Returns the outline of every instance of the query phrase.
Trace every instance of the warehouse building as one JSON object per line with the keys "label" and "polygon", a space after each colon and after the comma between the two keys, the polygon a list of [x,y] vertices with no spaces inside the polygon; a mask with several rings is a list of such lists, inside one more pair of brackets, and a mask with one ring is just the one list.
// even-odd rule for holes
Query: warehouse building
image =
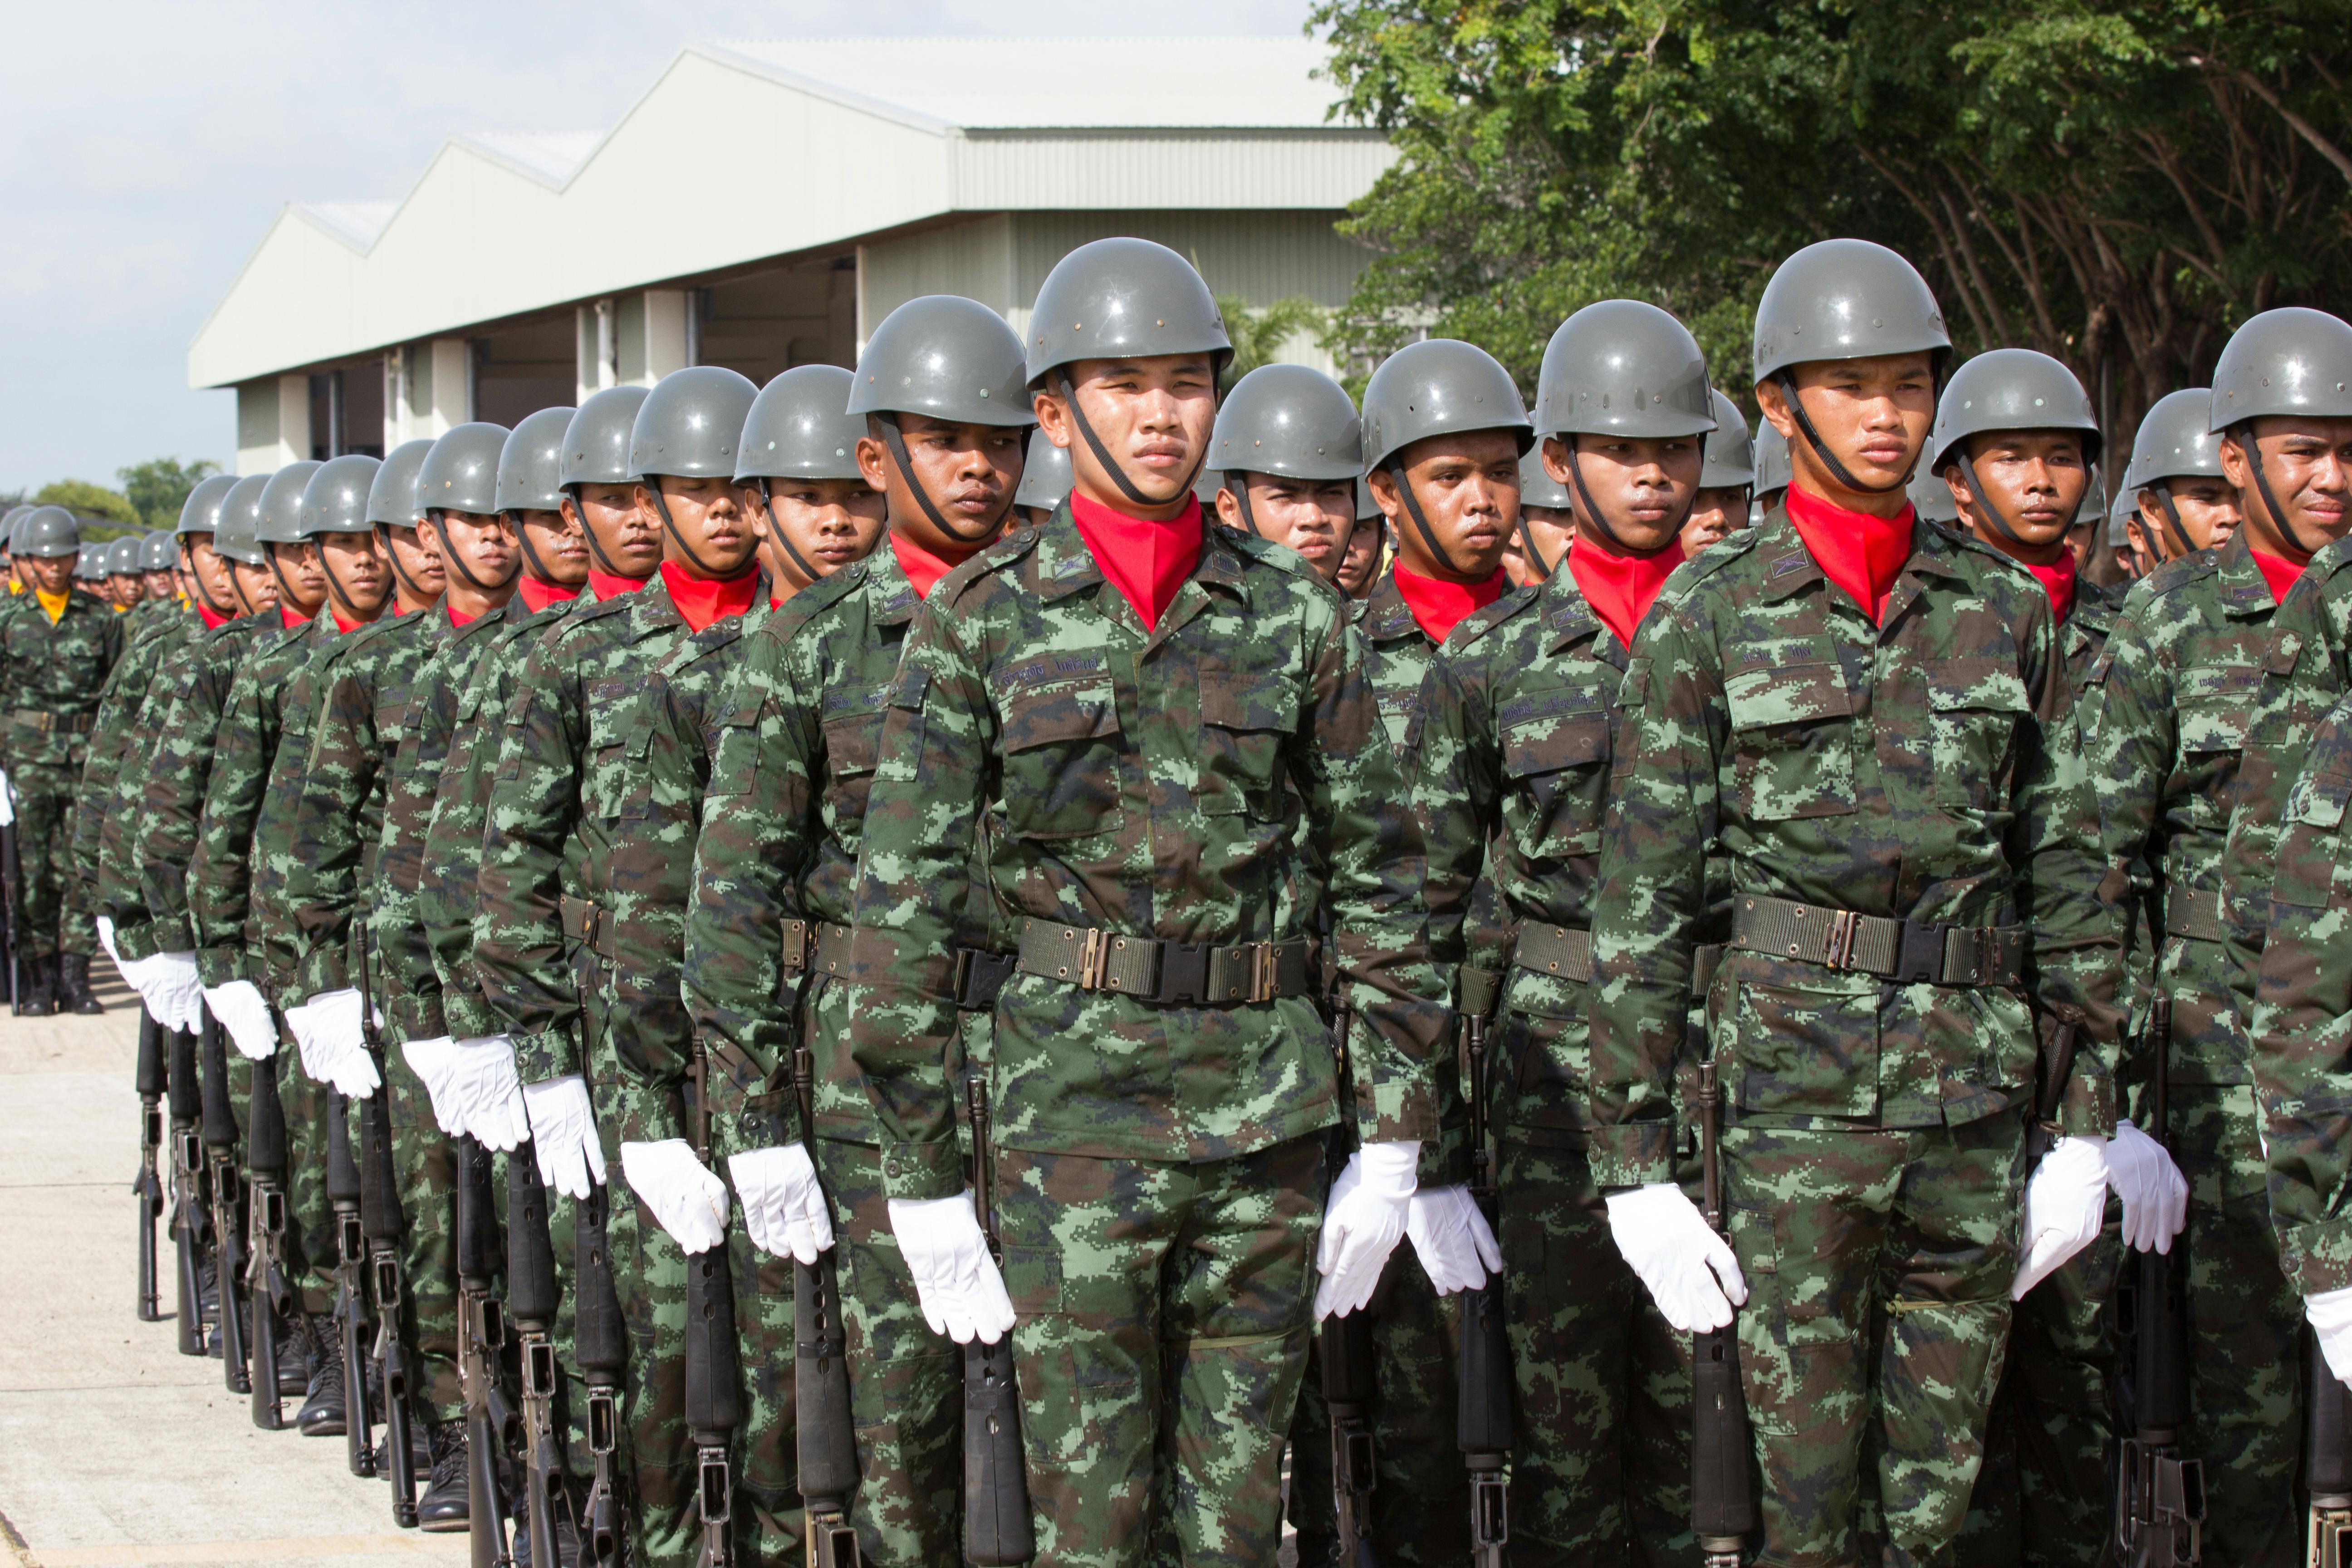
{"label": "warehouse building", "polygon": [[[282,211],[190,347],[190,384],[236,389],[238,471],[265,471],[299,458],[372,452],[478,417],[509,425],[532,411],[693,363],[722,363],[761,383],[796,363],[853,363],[870,328],[907,298],[946,291],[982,300],[1023,330],[1044,275],[1070,248],[1103,235],[1139,234],[1190,255],[1216,292],[1262,306],[1294,296],[1339,305],[1368,257],[1333,226],[1393,156],[1380,133],[1331,121],[1320,46],[1306,39],[1044,40],[938,38],[755,41],[688,47],[609,131],[453,136],[400,201],[298,201]],[[1284,343],[1281,355],[1329,367],[1308,332]]]}

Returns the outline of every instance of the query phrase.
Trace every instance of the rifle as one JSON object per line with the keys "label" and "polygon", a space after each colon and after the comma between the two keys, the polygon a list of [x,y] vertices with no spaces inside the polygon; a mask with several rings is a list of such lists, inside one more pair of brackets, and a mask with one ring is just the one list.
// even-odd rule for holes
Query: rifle
{"label": "rifle", "polygon": [[[2126,1301],[2134,1343],[2134,1435],[2124,1441],[2118,1475],[2117,1538],[2124,1562],[2135,1568],[2171,1568],[2201,1561],[2201,1528],[2207,1513],[2200,1459],[2181,1458],[2178,1441],[2189,1415],[2189,1341],[2185,1258],[2151,1249],[2133,1253],[2134,1286]],[[2152,1005],[2148,1031],[2152,1066],[2146,1112],[2148,1135],[2168,1151],[2168,1069],[2172,999],[2159,995]]]}
{"label": "rifle", "polygon": [[[687,1258],[688,1279],[684,1380],[684,1405],[687,1422],[698,1449],[698,1503],[702,1539],[698,1568],[729,1568],[732,1483],[730,1445],[741,1419],[740,1372],[734,1322],[731,1276],[724,1237],[717,1246]],[[693,1084],[692,1147],[698,1160],[709,1163],[708,1056],[698,1035],[693,1047],[691,1069]]]}
{"label": "rifle", "polygon": [[595,1472],[581,1518],[579,1568],[609,1568],[619,1562],[620,1507],[614,1461],[617,1444],[617,1402],[626,1358],[625,1331],[610,1267],[606,1230],[608,1192],[604,1186],[593,1186],[589,1199],[575,1205],[575,1355],[586,1389],[586,1427]]}
{"label": "rifle", "polygon": [[167,1087],[171,1122],[174,1208],[171,1224],[175,1244],[177,1288],[177,1349],[182,1355],[201,1357],[206,1353],[203,1320],[201,1277],[203,1236],[207,1221],[201,1191],[205,1157],[198,1124],[203,1112],[203,1099],[196,1067],[196,1036],[189,1031],[172,1031]]}
{"label": "rifle", "polygon": [[[1758,1528],[1758,1505],[1751,1470],[1751,1439],[1738,1360],[1736,1316],[1733,1325],[1694,1335],[1693,1528],[1706,1568],[1739,1568],[1743,1539]],[[1721,1234],[1724,1228],[1717,1129],[1718,1067],[1711,1058],[1699,1063],[1698,1116],[1703,1176],[1703,1215],[1710,1228]]]}
{"label": "rifle", "polygon": [[284,1424],[278,1370],[279,1319],[293,1310],[292,1293],[282,1270],[287,1216],[288,1137],[276,1077],[278,1057],[255,1063],[247,1131],[247,1160],[250,1181],[248,1203],[252,1230],[247,1295],[252,1315],[249,1376],[253,1424],[265,1430],[280,1430]]}
{"label": "rifle", "polygon": [[[1010,1333],[990,1345],[977,1336],[964,1347],[965,1559],[976,1568],[1008,1568],[1028,1563],[1036,1555],[1019,1418],[1019,1391]],[[977,1073],[966,1085],[972,1142],[972,1180],[978,1215],[992,1259],[1002,1267],[1003,1249],[992,1205],[992,1147],[987,1087]]]}
{"label": "rifle", "polygon": [[2311,1568],[2344,1568],[2352,1563],[2352,1392],[2336,1376],[2315,1340],[2305,1345],[2310,1372],[2307,1403],[2305,1471],[2309,1494],[2306,1561]]}
{"label": "rifle", "polygon": [[496,1385],[499,1362],[504,1341],[502,1310],[491,1286],[502,1248],[499,1239],[490,1153],[469,1135],[462,1134],[454,1142],[457,1170],[457,1260],[459,1278],[459,1356],[467,1442],[468,1528],[471,1568],[512,1568],[496,1464],[499,1436],[509,1424],[503,1396]]}
{"label": "rifle", "polygon": [[[21,868],[16,835],[13,822],[0,826],[0,915],[5,915],[5,938],[9,1000],[13,1007],[20,1007],[24,990],[22,970],[21,936]],[[9,789],[4,779],[0,779],[0,790]]]}
{"label": "rifle", "polygon": [[347,1465],[352,1475],[372,1479],[376,1475],[362,1342],[365,1310],[363,1272],[367,1246],[362,1218],[362,1180],[352,1149],[348,1100],[340,1092],[330,1097],[326,1186],[337,1228],[338,1248],[336,1321],[343,1360]]}
{"label": "rifle", "polygon": [[569,1511],[571,1491],[554,1422],[560,1376],[551,1335],[560,1304],[548,1215],[548,1193],[538,1173],[533,1149],[528,1142],[508,1158],[508,1309],[516,1325],[521,1384],[521,1447],[526,1464],[524,1516],[529,1530],[530,1568],[558,1568],[557,1510]]}
{"label": "rifle", "polygon": [[244,1235],[238,1218],[240,1183],[236,1155],[237,1131],[228,1093],[226,1047],[221,1026],[208,1015],[203,1020],[201,1036],[203,1133],[213,1192],[212,1209],[216,1252],[216,1277],[226,1385],[231,1393],[245,1394],[253,1392],[248,1376],[244,1292],[247,1266]]}
{"label": "rifle", "polygon": [[[1318,1329],[1318,1341],[1321,1388],[1330,1431],[1335,1520],[1333,1563],[1343,1568],[1379,1568],[1369,1537],[1371,1522],[1371,1496],[1376,1481],[1376,1451],[1368,1409],[1377,1391],[1370,1309],[1327,1318]],[[1352,1016],[1344,977],[1335,985],[1332,996],[1333,1029],[1343,1069]]]}
{"label": "rifle", "polygon": [[152,1322],[161,1321],[157,1224],[164,1210],[164,1195],[159,1169],[164,1121],[161,1103],[167,1083],[163,1027],[142,1007],[141,1011],[135,1072],[135,1087],[141,1101],[141,1166],[131,1189],[139,1204],[138,1230],[136,1317],[141,1321]]}
{"label": "rifle", "polygon": [[[1508,1534],[1505,1458],[1511,1446],[1513,1387],[1500,1278],[1493,1277],[1465,1293],[1458,1360],[1457,1446],[1464,1455],[1470,1479],[1472,1561],[1476,1568],[1504,1568]],[[1487,1142],[1488,1061],[1484,1013],[1470,1011],[1465,1018],[1471,1171],[1470,1192],[1491,1226],[1497,1218],[1494,1163]]]}
{"label": "rifle", "polygon": [[[394,1169],[389,1113],[389,1079],[362,1102],[362,1196],[361,1219],[373,1280],[378,1329],[374,1355],[381,1362],[384,1407],[385,1449],[394,1521],[400,1529],[417,1526],[416,1482],[411,1417],[411,1379],[399,1329],[403,1292],[399,1247],[404,1226]],[[355,1366],[350,1375],[363,1381],[362,1370]]]}
{"label": "rifle", "polygon": [[[813,1266],[795,1263],[795,1398],[798,1476],[804,1504],[809,1568],[859,1568],[862,1560],[857,1538],[845,1515],[858,1479],[835,1250],[828,1248]],[[813,1131],[814,1052],[800,1046],[793,1058],[803,1144],[814,1164],[816,1153]]]}

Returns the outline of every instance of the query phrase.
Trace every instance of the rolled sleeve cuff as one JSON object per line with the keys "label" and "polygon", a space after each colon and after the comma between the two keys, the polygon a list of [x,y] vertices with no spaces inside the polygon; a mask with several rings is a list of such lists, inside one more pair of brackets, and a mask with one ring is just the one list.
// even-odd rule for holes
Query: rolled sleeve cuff
{"label": "rolled sleeve cuff", "polygon": [[328,992],[352,988],[341,943],[332,943],[315,950],[305,957],[301,965],[300,991],[304,996],[313,996]]}
{"label": "rolled sleeve cuff", "polygon": [[1634,1123],[1593,1130],[1590,1134],[1588,1155],[1595,1185],[1603,1190],[1621,1189],[1669,1182],[1675,1180],[1675,1127],[1671,1121]]}
{"label": "rolled sleeve cuff", "polygon": [[2071,1075],[2059,1108],[2060,1130],[2068,1136],[2113,1137],[2116,1118],[2116,1109],[2114,1079],[2104,1071],[2084,1071],[2080,1063]]}
{"label": "rolled sleeve cuff", "polygon": [[499,1026],[495,1016],[478,996],[461,990],[445,990],[441,993],[440,1005],[446,1028],[445,1032],[455,1037],[481,1037],[499,1032]]}
{"label": "rolled sleeve cuff", "polygon": [[558,1028],[512,1036],[518,1073],[524,1083],[536,1083],[557,1078],[582,1074],[578,1049],[569,1030]]}
{"label": "rolled sleeve cuff", "polygon": [[2340,1220],[2282,1226],[2280,1237],[2284,1270],[2305,1298],[2352,1287],[2352,1223]]}
{"label": "rolled sleeve cuff", "polygon": [[960,1146],[951,1138],[930,1142],[883,1143],[881,1150],[881,1169],[885,1197],[912,1200],[933,1200],[961,1194],[969,1185]]}
{"label": "rolled sleeve cuff", "polygon": [[735,1117],[717,1117],[712,1125],[714,1161],[760,1149],[777,1147],[797,1141],[791,1113],[792,1094],[782,1090],[750,1096]]}
{"label": "rolled sleeve cuff", "polygon": [[223,944],[197,950],[196,962],[201,984],[215,990],[235,981],[249,978],[243,947],[235,945]]}
{"label": "rolled sleeve cuff", "polygon": [[446,1037],[471,1037],[492,1030],[457,1032],[450,1028],[439,994],[401,995],[389,998],[386,1007],[387,1025],[400,1042]]}

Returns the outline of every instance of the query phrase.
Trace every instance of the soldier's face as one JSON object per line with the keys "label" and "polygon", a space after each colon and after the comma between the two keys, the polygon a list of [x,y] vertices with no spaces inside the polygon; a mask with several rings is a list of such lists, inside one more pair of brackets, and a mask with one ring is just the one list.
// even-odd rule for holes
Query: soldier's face
{"label": "soldier's face", "polygon": [[1969,484],[1967,470],[1956,461],[1942,473],[1965,524],[1979,540],[2005,553],[2016,554],[2021,547],[2000,531],[2004,521],[2039,565],[2054,563],[2089,486],[2090,469],[2079,435],[2060,431],[1988,432],[1969,438],[1968,450],[1981,492]]}
{"label": "soldier's face", "polygon": [[109,578],[113,602],[126,609],[136,605],[146,595],[142,577],[134,574],[115,574]]}
{"label": "soldier's face", "polygon": [[591,564],[616,575],[633,578],[649,577],[663,557],[662,535],[657,517],[637,504],[637,488],[630,485],[593,483],[579,485],[564,500],[562,510],[574,522],[583,522],[592,543]]}
{"label": "soldier's face", "polygon": [[1713,487],[1700,489],[1679,538],[1685,556],[1693,556],[1746,524],[1748,511],[1748,493],[1746,487]]}
{"label": "soldier's face", "polygon": [[249,613],[257,614],[277,607],[278,601],[278,584],[268,565],[249,565],[244,563],[232,561],[229,565],[238,598]]}
{"label": "soldier's face", "polygon": [[1392,472],[1386,465],[1367,474],[1369,487],[1396,532],[1400,566],[1417,574],[1460,582],[1485,582],[1499,568],[1505,543],[1517,524],[1520,487],[1517,437],[1503,429],[1429,437],[1404,448],[1404,476],[1445,559],[1439,560],[1407,510]]}
{"label": "soldier's face", "polygon": [[950,423],[910,413],[896,416],[914,481],[948,525],[944,531],[934,523],[887,447],[880,419],[868,417],[869,434],[856,444],[856,458],[867,484],[886,497],[888,527],[927,550],[958,559],[997,536],[1020,482],[1026,434],[1021,427]]}
{"label": "soldier's face", "polygon": [[[669,520],[669,528],[664,530],[664,561],[698,578],[726,579],[736,576],[751,560],[758,542],[730,479],[653,476]],[[639,486],[640,508],[659,517],[652,489]]]}
{"label": "soldier's face", "polygon": [[199,600],[216,614],[234,613],[238,608],[229,562],[215,552],[209,534],[197,533],[184,536],[184,557]]}
{"label": "soldier's face", "polygon": [[2187,538],[2185,546],[2165,519],[2161,498],[2153,488],[2140,489],[2136,499],[2136,509],[2126,527],[2134,553],[2146,559],[2142,571],[2192,551],[2215,548],[2226,542],[2242,522],[2238,491],[2222,479],[2195,476],[2173,479],[2169,486],[2175,510]]}
{"label": "soldier's face", "polygon": [[1923,353],[1843,361],[1813,362],[1791,367],[1798,395],[1815,432],[1853,477],[1874,490],[1853,492],[1834,478],[1797,426],[1777,377],[1759,383],[1756,391],[1764,416],[1789,443],[1793,470],[1807,490],[1855,510],[1892,517],[1906,502],[1901,491],[1925,443],[1934,418],[1935,394],[1931,357]]}
{"label": "soldier's face", "polygon": [[[394,589],[405,605],[410,596],[421,594],[425,604],[436,599],[446,591],[446,576],[436,542],[429,531],[404,525],[383,530],[394,567]],[[422,607],[421,603],[406,605],[411,609]]]}
{"label": "soldier's face", "polygon": [[545,576],[543,580],[566,587],[578,587],[586,582],[591,562],[584,533],[566,510],[531,509],[510,514],[520,530],[520,540],[529,546],[524,555],[526,569]]}
{"label": "soldier's face", "polygon": [[1035,394],[1034,407],[1047,438],[1071,454],[1075,487],[1090,500],[1122,511],[1166,519],[1182,512],[1201,455],[1205,451],[1215,416],[1214,365],[1210,356],[1187,354],[1079,362],[1067,367],[1069,381],[1088,426],[1145,501],[1140,505],[1128,496],[1078,432],[1058,386]]}
{"label": "soldier's face", "polygon": [[1229,487],[1219,491],[1217,500],[1218,519],[1228,527],[1247,531],[1252,521],[1259,537],[1286,547],[1302,556],[1328,580],[1335,580],[1354,525],[1355,499],[1353,480],[1299,480],[1254,473],[1242,476],[1249,503],[1246,521],[1240,502]]}
{"label": "soldier's face", "polygon": [[[761,555],[781,600],[865,556],[877,546],[886,520],[887,499],[863,479],[771,479],[764,501],[757,487],[744,487],[740,499],[761,541]],[[814,570],[814,577],[793,558],[794,552]]]}
{"label": "soldier's face", "polygon": [[2322,542],[2344,536],[2352,507],[2352,420],[2271,417],[2254,421],[2252,434],[2271,496],[2287,515],[2284,530],[2257,490],[2252,461],[2236,430],[2223,437],[2218,449],[2225,475],[2239,492],[2240,512],[2253,546],[2269,553],[2300,558]]}
{"label": "soldier's face", "polygon": [[173,597],[175,592],[174,574],[171,571],[149,570],[142,574],[145,596],[153,599]]}
{"label": "soldier's face", "polygon": [[1349,599],[1361,599],[1370,591],[1378,573],[1385,540],[1385,530],[1380,518],[1358,520],[1351,533],[1335,582]]}
{"label": "soldier's face", "polygon": [[28,556],[21,559],[20,563],[37,591],[47,593],[53,596],[66,592],[74,580],[73,574],[79,560],[72,556],[49,557]]}
{"label": "soldier's face", "polygon": [[[1522,505],[1519,511],[1520,527],[1512,531],[1507,540],[1501,566],[1514,586],[1533,586],[1546,581],[1549,570],[1557,570],[1572,544],[1574,531],[1573,513],[1564,509]],[[1546,566],[1528,559],[1524,533],[1532,533],[1537,552]]]}
{"label": "soldier's face", "polygon": [[[1582,434],[1569,437],[1550,437],[1544,441],[1543,462],[1556,482],[1569,487],[1581,536],[1605,550],[1629,549],[1643,555],[1663,549],[1674,539],[1696,494],[1702,466],[1702,447],[1696,437],[1644,438]],[[1587,497],[1601,509],[1604,531],[1582,514]],[[1566,440],[1573,440],[1575,463],[1581,475],[1583,495],[1579,495]],[[1611,543],[1612,532],[1622,544]]]}
{"label": "soldier's face", "polygon": [[460,510],[443,510],[435,534],[446,554],[453,554],[462,570],[450,577],[460,584],[504,584],[514,575],[520,556],[512,526],[504,514],[481,514]]}
{"label": "soldier's face", "polygon": [[273,542],[264,544],[280,604],[307,617],[317,614],[327,597],[327,581],[315,552],[307,544],[281,544]]}
{"label": "soldier's face", "polygon": [[324,534],[316,542],[322,568],[331,579],[331,587],[347,616],[362,620],[373,619],[382,609],[391,587],[391,574],[373,531],[365,532]]}

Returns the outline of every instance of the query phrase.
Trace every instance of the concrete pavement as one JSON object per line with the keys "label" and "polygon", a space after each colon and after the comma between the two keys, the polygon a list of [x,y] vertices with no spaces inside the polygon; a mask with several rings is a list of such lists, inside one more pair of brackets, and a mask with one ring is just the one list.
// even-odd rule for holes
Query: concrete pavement
{"label": "concrete pavement", "polygon": [[320,1564],[333,1568],[466,1561],[466,1537],[400,1531],[392,1525],[385,1485],[349,1475],[342,1441],[256,1430],[244,1398],[226,1393],[219,1362],[176,1354],[168,1233],[163,1231],[164,1321],[142,1324],[134,1318],[136,1207],[129,1185],[138,1167],[138,1104],[132,1087],[137,1003],[117,982],[101,992],[110,1009],[102,1018],[22,1019],[0,1013],[0,1565],[90,1568],[118,1564]]}

